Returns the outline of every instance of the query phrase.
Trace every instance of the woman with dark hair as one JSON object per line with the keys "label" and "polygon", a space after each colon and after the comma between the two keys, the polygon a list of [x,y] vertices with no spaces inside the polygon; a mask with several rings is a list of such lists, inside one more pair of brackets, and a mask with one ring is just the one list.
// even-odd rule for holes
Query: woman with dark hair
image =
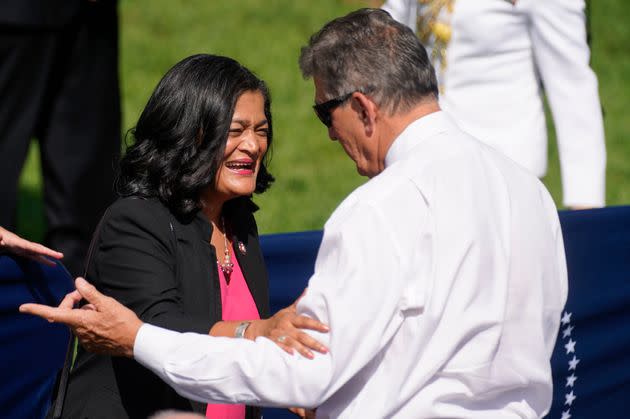
{"label": "woman with dark hair", "polygon": [[[143,321],[178,331],[242,338],[270,337],[287,352],[295,351],[312,358],[311,349],[324,352],[325,348],[299,329],[304,328],[325,331],[326,327],[317,321],[296,315],[292,306],[265,320],[269,313],[267,277],[253,214],[257,208],[251,199],[252,193],[263,193],[274,180],[265,164],[273,138],[269,94],[264,82],[232,58],[208,55],[196,55],[185,59],[168,71],[151,96],[133,132],[135,141],[121,161],[117,189],[122,197],[107,210],[94,236],[87,263],[86,277],[101,291],[115,298],[136,312]],[[132,360],[91,354],[79,346],[62,413],[63,418],[144,418],[161,409],[195,410],[213,418],[260,418],[259,409],[237,405],[204,405],[181,397],[152,373]]]}

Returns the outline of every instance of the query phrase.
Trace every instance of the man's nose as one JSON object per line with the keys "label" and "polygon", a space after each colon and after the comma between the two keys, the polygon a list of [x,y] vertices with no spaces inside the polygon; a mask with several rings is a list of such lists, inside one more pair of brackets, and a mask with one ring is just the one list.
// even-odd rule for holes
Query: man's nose
{"label": "man's nose", "polygon": [[337,135],[336,131],[332,125],[329,127],[328,128],[328,132],[329,138],[333,141],[337,141]]}

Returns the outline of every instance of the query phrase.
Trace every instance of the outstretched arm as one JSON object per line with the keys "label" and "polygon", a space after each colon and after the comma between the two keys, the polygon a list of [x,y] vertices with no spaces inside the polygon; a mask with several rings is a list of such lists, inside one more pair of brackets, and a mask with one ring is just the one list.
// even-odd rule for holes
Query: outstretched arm
{"label": "outstretched arm", "polygon": [[[259,340],[255,343],[249,340],[220,338],[193,333],[183,334],[142,323],[134,312],[110,297],[104,295],[81,277],[75,280],[76,290],[66,296],[57,308],[33,303],[23,304],[20,308],[20,312],[40,316],[51,322],[64,323],[70,327],[86,349],[92,352],[133,358],[138,348],[135,344],[143,330],[153,338],[145,339],[144,359],[162,359],[176,353],[182,342],[191,340],[201,343],[196,347],[205,356],[202,361],[207,362],[208,358],[220,354],[227,355],[218,358],[225,358],[216,365],[218,369],[229,369],[233,367],[227,358],[241,357],[241,353],[249,355],[251,359],[248,365],[258,367],[265,364],[266,353],[274,357],[295,360],[304,358],[293,357],[282,351],[273,343],[267,339]],[[191,398],[229,402],[251,402],[260,405],[260,399],[243,400],[244,395],[235,392],[232,386],[224,392],[209,394],[213,390],[190,392],[187,385],[182,385],[177,390]],[[161,377],[172,386],[176,385],[166,371],[155,371]],[[158,340],[167,335],[164,345],[152,346],[157,333]],[[73,308],[82,300],[88,303],[79,308]],[[277,393],[277,388],[267,386],[270,393]],[[314,366],[312,378],[318,369]]]}

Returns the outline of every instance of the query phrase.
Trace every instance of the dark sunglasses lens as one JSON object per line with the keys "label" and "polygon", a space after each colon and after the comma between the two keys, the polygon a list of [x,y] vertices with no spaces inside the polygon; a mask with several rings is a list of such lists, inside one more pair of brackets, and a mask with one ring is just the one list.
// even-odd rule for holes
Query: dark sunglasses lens
{"label": "dark sunglasses lens", "polygon": [[316,114],[320,120],[325,126],[330,127],[331,125],[331,117],[330,112],[326,109],[322,109],[321,105],[314,105],[313,108]]}

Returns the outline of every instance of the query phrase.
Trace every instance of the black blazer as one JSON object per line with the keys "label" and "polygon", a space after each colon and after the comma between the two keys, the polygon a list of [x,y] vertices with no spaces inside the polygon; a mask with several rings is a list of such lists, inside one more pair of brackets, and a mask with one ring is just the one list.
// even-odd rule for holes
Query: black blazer
{"label": "black blazer", "polygon": [[[210,242],[212,226],[200,213],[190,222],[184,223],[177,220],[162,203],[155,199],[123,198],[114,203],[104,215],[100,229],[95,235],[92,252],[87,269],[87,278],[102,292],[113,297],[130,308],[145,322],[177,331],[207,334],[215,322],[221,320],[221,298],[215,251]],[[205,414],[205,404],[184,399],[151,372],[130,359],[91,354],[79,347],[75,364],[70,377],[62,418],[144,418],[162,409],[194,410]],[[239,198],[226,204],[224,211],[227,223],[234,232],[234,243],[243,243],[246,252],[234,251],[261,317],[268,317],[268,281],[253,213],[255,206],[249,199]],[[247,418],[260,417],[258,408],[248,408]]]}

